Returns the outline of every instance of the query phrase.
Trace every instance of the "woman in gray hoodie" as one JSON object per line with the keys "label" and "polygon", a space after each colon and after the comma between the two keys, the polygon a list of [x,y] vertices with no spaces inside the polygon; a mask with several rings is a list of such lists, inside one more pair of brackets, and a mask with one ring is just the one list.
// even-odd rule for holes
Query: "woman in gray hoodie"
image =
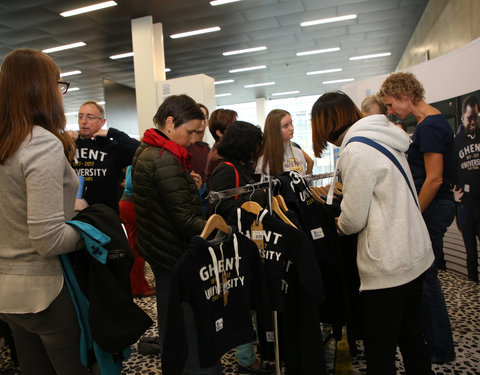
{"label": "woman in gray hoodie", "polygon": [[357,262],[361,284],[362,319],[366,353],[368,375],[396,375],[395,360],[396,346],[400,347],[407,375],[430,374],[430,363],[422,332],[421,309],[421,289],[424,272],[431,266],[434,258],[429,236],[419,208],[412,177],[404,154],[410,142],[407,134],[389,122],[384,115],[363,116],[350,98],[341,91],[323,94],[312,107],[312,126],[314,153],[319,157],[328,141],[341,148],[337,166],[343,182],[343,197],[337,225],[339,233],[349,235],[358,233]]}

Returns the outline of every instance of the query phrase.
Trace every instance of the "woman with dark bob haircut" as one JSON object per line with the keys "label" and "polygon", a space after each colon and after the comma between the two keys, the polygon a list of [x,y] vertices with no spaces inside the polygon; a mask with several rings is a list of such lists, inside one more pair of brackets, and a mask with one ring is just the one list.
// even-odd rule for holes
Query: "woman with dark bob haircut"
{"label": "woman with dark bob haircut", "polygon": [[[263,137],[262,131],[259,127],[249,123],[240,121],[236,121],[229,126],[220,142],[217,146],[218,152],[223,159],[214,171],[210,180],[211,191],[219,191],[249,184],[255,183],[254,174],[253,163],[257,158],[261,150]],[[249,199],[248,195],[238,196],[238,199],[233,198],[225,199],[215,208],[216,212],[226,218],[230,213],[234,209]],[[238,172],[238,183],[236,183],[236,176]],[[252,197],[255,201],[256,194]]]}
{"label": "woman with dark bob haircut", "polygon": [[[341,147],[337,167],[341,174],[343,185],[343,198],[337,224],[339,233],[349,235],[358,233],[356,261],[360,277],[362,320],[365,343],[368,375],[396,375],[395,359],[396,347],[400,347],[407,375],[430,374],[430,363],[423,335],[421,310],[422,283],[425,272],[433,262],[434,257],[427,229],[418,206],[418,199],[413,189],[409,189],[408,185],[414,186],[405,153],[409,145],[409,136],[387,120],[386,115],[373,115],[364,117],[349,97],[340,91],[323,94],[312,107],[312,126],[314,149],[317,155],[325,148],[327,141]],[[391,159],[372,146],[383,148],[404,171],[405,177]]]}
{"label": "woman with dark bob haircut", "polygon": [[59,255],[76,250],[81,237],[79,233],[65,222],[74,216],[74,204],[79,181],[70,164],[74,154],[74,143],[65,131],[66,122],[62,98],[68,88],[68,83],[61,81],[59,68],[49,56],[31,49],[19,49],[11,52],[5,57],[0,70],[0,201],[0,319],[8,323],[12,331],[22,374],[54,374],[67,375],[88,374],[88,370],[80,361],[80,331],[73,303],[63,276]]}
{"label": "woman with dark bob haircut", "polygon": [[[219,191],[255,183],[253,163],[258,157],[261,151],[263,135],[259,127],[249,123],[240,121],[236,121],[229,126],[221,140],[217,146],[218,153],[223,159],[214,171],[210,180],[211,190],[215,191]],[[238,364],[241,373],[254,373],[258,374],[271,373],[273,369],[268,369],[268,364],[257,359],[253,349],[253,343],[248,343],[237,346],[236,350],[236,357]],[[253,200],[262,205],[266,202],[266,194],[262,191],[256,191],[251,197],[248,195],[241,195],[223,200],[215,207],[213,208],[216,213],[222,215],[225,219],[237,208],[241,206],[246,200]]]}

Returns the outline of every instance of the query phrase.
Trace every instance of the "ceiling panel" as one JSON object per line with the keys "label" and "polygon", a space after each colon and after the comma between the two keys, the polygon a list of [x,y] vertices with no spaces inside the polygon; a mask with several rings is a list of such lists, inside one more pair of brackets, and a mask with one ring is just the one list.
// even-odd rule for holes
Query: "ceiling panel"
{"label": "ceiling panel", "polygon": [[[323,85],[322,81],[345,78],[362,79],[394,70],[429,0],[246,0],[212,8],[207,0],[117,0],[118,6],[68,18],[59,17],[59,12],[95,3],[95,0],[0,0],[0,60],[15,48],[25,47],[43,49],[65,43],[84,41],[88,46],[50,54],[63,71],[79,69],[83,74],[68,78],[80,91],[68,93],[64,98],[66,112],[75,112],[83,101],[90,99],[103,100],[103,78],[134,87],[133,59],[111,60],[110,55],[132,51],[131,19],[151,15],[154,21],[163,24],[166,67],[172,69],[166,79],[201,73],[207,74],[218,80],[234,79],[236,83],[216,86],[217,93],[232,92],[231,96],[216,99],[219,105],[252,101],[260,95],[270,99],[273,92],[299,90],[301,95],[319,95],[328,90],[340,89],[341,85]],[[358,19],[309,27],[301,27],[299,22],[356,13]],[[220,32],[173,40],[170,34],[217,25],[223,28]],[[224,57],[221,52],[266,45],[268,50],[249,54]],[[352,55],[391,51],[391,56],[371,60],[348,61]],[[342,48],[337,52],[298,57],[296,52],[334,47]],[[227,73],[230,69],[252,65],[267,65],[267,69],[238,74]],[[311,76],[305,74],[309,71],[327,69],[341,66],[342,72]],[[246,90],[244,84],[273,80],[276,85]]]}

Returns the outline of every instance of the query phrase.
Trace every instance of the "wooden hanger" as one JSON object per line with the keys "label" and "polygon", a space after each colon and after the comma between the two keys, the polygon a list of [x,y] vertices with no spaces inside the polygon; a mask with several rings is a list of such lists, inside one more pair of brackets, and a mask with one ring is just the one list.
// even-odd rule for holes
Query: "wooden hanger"
{"label": "wooden hanger", "polygon": [[282,195],[277,195],[275,197],[282,211],[285,212],[289,211],[289,210]]}
{"label": "wooden hanger", "polygon": [[258,215],[258,213],[262,211],[263,209],[257,202],[253,201],[245,201],[241,206],[241,208],[251,213]]}
{"label": "wooden hanger", "polygon": [[342,194],[343,189],[343,185],[342,183],[337,181],[336,183],[335,181],[335,187],[337,191],[339,191],[338,195]]}
{"label": "wooden hanger", "polygon": [[281,209],[277,199],[277,197],[272,197],[272,208],[273,212],[275,212],[280,219],[286,223],[294,227],[295,228],[297,228],[285,214]]}
{"label": "wooden hanger", "polygon": [[202,238],[207,239],[214,230],[219,230],[227,234],[231,233],[230,232],[230,228],[226,223],[222,216],[221,216],[217,214],[212,214],[207,221],[201,234],[200,235]]}
{"label": "wooden hanger", "polygon": [[319,202],[323,204],[325,204],[325,200],[321,197],[319,188],[315,187],[310,187],[310,190],[314,199]]}

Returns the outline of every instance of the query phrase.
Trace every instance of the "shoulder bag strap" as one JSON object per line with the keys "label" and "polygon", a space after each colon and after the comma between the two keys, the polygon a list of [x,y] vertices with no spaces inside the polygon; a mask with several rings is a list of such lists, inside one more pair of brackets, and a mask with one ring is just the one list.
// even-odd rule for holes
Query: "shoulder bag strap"
{"label": "shoulder bag strap", "polygon": [[347,143],[347,145],[352,142],[360,142],[368,145],[376,149],[382,153],[390,159],[399,170],[403,176],[410,190],[415,203],[419,209],[419,205],[412,187],[405,171],[399,162],[391,152],[383,146],[372,140],[365,137],[357,136],[351,138]]}

